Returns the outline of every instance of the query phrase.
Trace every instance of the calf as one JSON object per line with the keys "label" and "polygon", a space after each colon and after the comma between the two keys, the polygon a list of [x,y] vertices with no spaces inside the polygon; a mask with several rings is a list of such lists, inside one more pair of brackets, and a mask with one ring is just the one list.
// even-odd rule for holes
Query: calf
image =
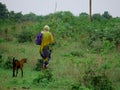
{"label": "calf", "polygon": [[[17,59],[16,60],[14,56],[13,61],[13,77],[17,77],[18,71],[18,69],[21,69],[21,77],[23,77],[23,69],[24,63],[28,62],[27,61],[27,60],[28,59],[24,58],[19,61]],[[16,74],[15,72],[16,70]]]}

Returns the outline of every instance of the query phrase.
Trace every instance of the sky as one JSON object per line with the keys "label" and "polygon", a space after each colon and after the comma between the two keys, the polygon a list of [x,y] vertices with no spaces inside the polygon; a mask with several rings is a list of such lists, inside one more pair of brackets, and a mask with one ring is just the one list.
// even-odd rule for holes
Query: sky
{"label": "sky", "polygon": [[[89,0],[0,0],[0,2],[1,2],[6,5],[6,6],[9,11],[13,11],[17,13],[18,12],[22,12],[22,14],[27,14],[31,13],[31,12],[36,14],[37,15],[47,15],[51,13],[52,13],[59,11],[69,11],[75,15],[78,16],[80,13],[85,12],[89,14]],[[114,17],[120,17],[120,10],[119,12],[120,4],[120,0],[92,0],[92,14],[98,13],[102,14],[105,12],[103,11],[108,11],[110,15],[112,15]],[[55,9],[56,6],[56,11]]]}

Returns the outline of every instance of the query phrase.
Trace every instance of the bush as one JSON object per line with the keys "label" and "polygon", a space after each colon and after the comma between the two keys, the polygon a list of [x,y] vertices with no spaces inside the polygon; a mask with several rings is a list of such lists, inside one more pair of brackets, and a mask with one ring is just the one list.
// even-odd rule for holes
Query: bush
{"label": "bush", "polygon": [[71,90],[92,90],[88,88],[86,88],[86,87],[79,84],[79,83],[75,83],[71,85]]}
{"label": "bush", "polygon": [[3,68],[8,69],[12,69],[13,65],[12,67],[13,64],[12,63],[12,57],[8,57],[3,66]]}
{"label": "bush", "polygon": [[53,75],[51,71],[52,70],[45,69],[47,70],[42,70],[39,75],[38,77],[33,80],[33,84],[43,86],[43,87],[48,85],[50,81],[51,82],[53,79]]}
{"label": "bush", "polygon": [[109,40],[106,40],[106,38],[103,38],[103,42],[102,40],[103,44],[101,50],[101,54],[107,54],[107,53],[115,48],[115,46],[114,42],[110,42]]}
{"label": "bush", "polygon": [[[83,68],[81,69],[84,69],[83,73],[80,74],[80,78],[77,82],[77,83],[72,85],[72,87],[73,89],[71,90],[114,90],[113,83],[107,75],[109,74],[107,72],[110,68],[110,66],[108,62],[105,63],[107,64],[102,65],[104,64],[100,62],[103,62],[102,59],[97,62],[93,60],[93,58],[86,60],[83,61],[81,65],[82,65]],[[85,87],[85,89],[81,89],[83,88]]]}
{"label": "bush", "polygon": [[84,52],[81,50],[77,51],[79,50],[75,51],[73,51],[70,53],[72,56],[83,57],[84,57]]}
{"label": "bush", "polygon": [[89,88],[93,88],[93,90],[114,90],[113,85],[113,84],[109,79],[104,72],[98,74],[94,71],[92,70],[88,70],[87,72],[86,70],[84,77],[83,76],[84,85]]}
{"label": "bush", "polygon": [[31,32],[27,30],[23,30],[18,36],[18,42],[22,43],[27,42],[31,42],[32,40],[33,35],[32,32]]}
{"label": "bush", "polygon": [[0,38],[0,43],[5,42],[5,39],[4,38]]}
{"label": "bush", "polygon": [[118,24],[117,24],[112,27],[108,27],[105,29],[104,30],[104,35],[108,41],[109,40],[110,42],[114,41],[117,45],[118,44],[120,43],[120,25]]}
{"label": "bush", "polygon": [[3,59],[3,54],[6,50],[3,49],[3,47],[0,51],[0,67],[4,66],[3,65],[4,60]]}
{"label": "bush", "polygon": [[115,44],[116,45],[120,43],[120,30],[119,29],[120,27],[116,25],[112,27],[106,27],[106,28],[102,30],[101,28],[101,30],[97,29],[92,30],[90,33],[88,41],[89,41],[88,44],[91,48],[92,49],[94,49],[94,52],[100,52],[107,53],[111,50],[115,48]]}
{"label": "bush", "polygon": [[36,65],[35,70],[39,71],[43,69],[43,59],[38,59]]}

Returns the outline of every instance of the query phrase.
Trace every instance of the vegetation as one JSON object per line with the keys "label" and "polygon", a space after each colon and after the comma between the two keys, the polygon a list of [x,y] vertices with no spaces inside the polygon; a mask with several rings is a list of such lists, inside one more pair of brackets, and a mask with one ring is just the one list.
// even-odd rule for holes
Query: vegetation
{"label": "vegetation", "polygon": [[[23,89],[38,90],[92,90],[120,90],[120,17],[112,17],[106,10],[102,15],[98,13],[93,15],[92,16],[92,23],[89,19],[89,14],[85,13],[82,13],[78,16],[74,16],[71,12],[67,11],[63,12],[64,11],[54,13],[44,16],[38,16],[33,13],[31,13],[24,15],[20,12],[16,13],[13,11],[9,12],[4,4],[0,3],[0,79],[1,83],[0,86],[0,90],[19,90]],[[39,46],[35,45],[35,38],[37,34],[41,31],[46,23],[51,27],[50,31],[54,34],[55,40],[55,44],[53,48],[52,57],[48,70],[42,70],[39,65],[43,62],[39,54]],[[12,78],[12,58],[15,57],[20,60],[22,58],[27,58],[28,60],[24,67],[24,76],[25,77],[21,78],[19,72],[17,78]]]}

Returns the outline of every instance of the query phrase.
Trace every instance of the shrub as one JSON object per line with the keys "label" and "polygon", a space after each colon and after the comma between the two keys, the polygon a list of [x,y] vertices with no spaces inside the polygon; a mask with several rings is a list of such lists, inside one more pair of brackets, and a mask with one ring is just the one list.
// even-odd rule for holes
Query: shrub
{"label": "shrub", "polygon": [[3,47],[0,51],[0,67],[4,66],[3,65],[3,54],[6,50],[3,49]]}
{"label": "shrub", "polygon": [[33,84],[43,86],[43,87],[48,85],[50,81],[51,82],[53,79],[53,75],[51,71],[52,70],[45,69],[47,70],[42,70],[39,75],[38,77],[33,80]]}
{"label": "shrub", "polygon": [[[107,63],[103,65],[103,63],[100,63],[104,61],[102,59],[97,62],[93,60],[93,58],[86,60],[83,61],[81,65],[82,65],[83,68],[81,69],[84,69],[83,73],[80,74],[80,78],[81,77],[78,81],[77,83],[78,84],[71,86],[78,89],[74,89],[77,90],[87,90],[88,87],[88,90],[114,90],[113,83],[108,77],[107,75],[109,74],[105,71],[108,71],[110,68],[110,66],[108,62],[105,62]],[[82,88],[84,86],[86,89],[79,89]]]}
{"label": "shrub", "polygon": [[84,57],[84,52],[81,50],[75,50],[77,51],[72,51],[70,54],[73,56]]}
{"label": "shrub", "polygon": [[8,57],[3,66],[3,68],[8,69],[12,69],[13,65],[12,67],[12,57]]}
{"label": "shrub", "polygon": [[[89,35],[88,42],[89,40],[88,45],[92,48],[94,48],[94,50],[95,50],[102,51],[100,50],[105,51],[101,49],[109,49],[108,52],[110,49],[111,48],[115,48],[115,44],[116,45],[120,44],[120,26],[117,22],[116,24],[114,23],[108,23],[107,22],[108,26],[104,27],[101,29],[94,29],[94,28],[89,30]],[[106,52],[107,54],[107,50],[105,50]],[[110,22],[112,22],[111,20]]]}
{"label": "shrub", "polygon": [[43,69],[43,59],[38,59],[36,65],[35,70],[39,71]]}
{"label": "shrub", "polygon": [[5,39],[4,38],[0,38],[0,43],[5,42]]}
{"label": "shrub", "polygon": [[104,29],[104,35],[108,41],[109,40],[110,42],[114,41],[117,45],[118,44],[120,43],[120,25],[118,24],[117,24],[112,27],[108,27]]}
{"label": "shrub", "polygon": [[109,51],[114,49],[115,47],[115,46],[114,42],[110,42],[109,40],[106,40],[106,38],[103,38],[103,42],[102,40],[103,44],[101,50],[101,54],[107,54]]}
{"label": "shrub", "polygon": [[75,83],[71,85],[71,90],[91,90],[83,86],[78,83]]}
{"label": "shrub", "polygon": [[86,70],[84,77],[83,78],[84,84],[86,87],[93,88],[95,90],[114,90],[113,85],[113,84],[109,79],[104,72],[98,74],[94,71],[92,70],[88,70],[87,72]]}
{"label": "shrub", "polygon": [[27,42],[31,42],[32,40],[32,36],[33,36],[32,32],[31,32],[27,30],[23,30],[18,36],[18,42],[22,43]]}

